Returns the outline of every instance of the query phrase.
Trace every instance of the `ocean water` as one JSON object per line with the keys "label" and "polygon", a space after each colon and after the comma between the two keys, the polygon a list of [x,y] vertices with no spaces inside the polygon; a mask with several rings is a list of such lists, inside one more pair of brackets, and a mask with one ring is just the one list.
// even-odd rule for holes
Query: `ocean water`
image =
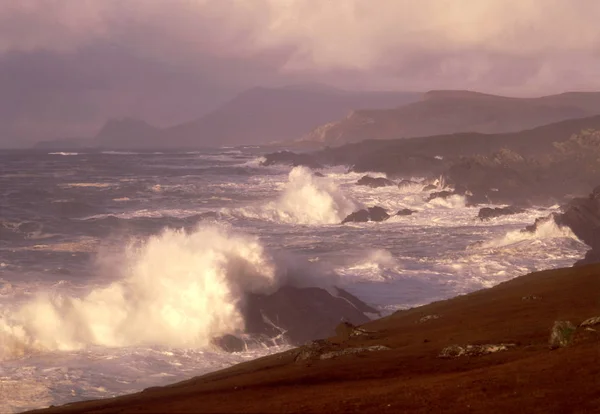
{"label": "ocean water", "polygon": [[[428,202],[420,184],[400,190],[397,186],[375,189],[354,185],[363,174],[349,173],[345,167],[323,169],[324,178],[304,167],[260,167],[261,148],[248,148],[180,153],[134,153],[130,152],[54,153],[27,151],[0,151],[0,412],[13,412],[93,398],[110,397],[188,378],[281,350],[287,347],[261,347],[230,355],[211,346],[211,337],[244,329],[238,306],[245,292],[271,292],[290,279],[317,286],[340,285],[385,313],[475,291],[532,271],[571,265],[588,249],[572,234],[549,223],[533,234],[520,233],[520,229],[559,207],[533,208],[523,213],[481,223],[477,218],[478,208],[468,207],[460,196]],[[393,217],[384,223],[339,224],[348,213],[378,204],[392,212],[406,207],[418,211],[411,216]]]}

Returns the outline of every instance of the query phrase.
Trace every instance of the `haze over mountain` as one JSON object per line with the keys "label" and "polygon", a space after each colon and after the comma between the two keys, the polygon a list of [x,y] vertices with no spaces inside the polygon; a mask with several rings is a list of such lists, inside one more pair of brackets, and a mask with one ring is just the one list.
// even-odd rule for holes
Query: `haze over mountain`
{"label": "haze over mountain", "polygon": [[[305,0],[226,0],[114,1],[110,0],[50,1],[20,0],[0,4],[0,147],[29,146],[37,141],[68,137],[92,137],[108,119],[136,118],[163,129],[195,119],[207,129],[221,129],[225,138],[229,133],[217,114],[200,123],[199,119],[244,91],[259,86],[277,89],[280,85],[321,83],[345,90],[412,91],[465,89],[512,96],[538,96],[576,90],[583,91],[600,90],[598,45],[600,40],[600,3],[586,0],[488,0],[484,2],[423,0],[418,2],[377,0],[348,0],[341,2],[313,1],[308,8]],[[353,109],[369,108],[361,104]]]}
{"label": "haze over mountain", "polygon": [[423,95],[421,101],[396,108],[381,110],[363,110],[355,111],[342,120],[320,126],[305,136],[302,140],[317,142],[327,145],[340,145],[368,139],[388,139],[427,136],[462,132],[499,133],[519,131],[563,120],[600,114],[600,92],[573,92],[535,98],[519,98],[499,96],[468,91],[431,91]]}

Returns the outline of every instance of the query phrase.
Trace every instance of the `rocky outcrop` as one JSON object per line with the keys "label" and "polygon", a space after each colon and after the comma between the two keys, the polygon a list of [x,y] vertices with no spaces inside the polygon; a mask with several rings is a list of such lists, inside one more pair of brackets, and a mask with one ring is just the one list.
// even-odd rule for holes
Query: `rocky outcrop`
{"label": "rocky outcrop", "polygon": [[489,220],[493,218],[510,215],[518,214],[523,212],[524,210],[520,208],[514,207],[503,207],[493,208],[485,207],[481,208],[478,214],[478,218],[482,221]]}
{"label": "rocky outcrop", "polygon": [[456,345],[451,345],[442,349],[438,356],[440,358],[449,358],[466,357],[464,356],[472,357],[479,356],[508,350],[516,346],[515,344],[486,344],[482,345],[468,345],[464,346]]}
{"label": "rocky outcrop", "polygon": [[311,168],[322,168],[323,166],[310,154],[295,153],[290,151],[280,151],[264,155],[264,160],[259,164],[262,166],[280,165],[303,166]]}
{"label": "rocky outcrop", "polygon": [[434,192],[429,195],[426,200],[426,202],[429,202],[433,200],[438,198],[445,199],[456,194],[455,193],[454,191],[443,190],[445,191]]}
{"label": "rocky outcrop", "polygon": [[577,237],[591,248],[583,259],[577,262],[576,265],[580,265],[600,262],[600,186],[597,186],[587,198],[575,198],[562,207],[563,213],[553,213],[545,217],[537,218],[533,224],[526,227],[523,231],[535,232],[541,225],[551,220],[553,220],[558,226],[570,228]]}
{"label": "rocky outcrop", "polygon": [[373,177],[365,175],[355,184],[363,186],[368,186],[372,188],[376,188],[397,185],[392,181],[383,177]]}
{"label": "rocky outcrop", "polygon": [[[264,295],[252,294],[248,296],[243,307],[243,314],[245,322],[245,332],[250,335],[268,338],[280,338],[291,344],[299,345],[311,340],[333,336],[336,327],[342,320],[354,324],[361,324],[370,320],[365,314],[366,310],[375,314],[378,312],[344,290],[338,289],[344,296],[334,296],[326,290],[314,287],[306,288],[297,288],[289,286],[284,286],[271,295]],[[352,297],[351,302],[347,297]]]}
{"label": "rocky outcrop", "polygon": [[398,188],[400,189],[404,189],[419,185],[420,183],[415,181],[403,179],[398,184]]}
{"label": "rocky outcrop", "polygon": [[371,221],[375,222],[379,222],[387,220],[390,217],[386,210],[381,207],[375,206],[367,209],[363,209],[352,213],[345,218],[341,223],[344,224],[350,222],[367,222]]}
{"label": "rocky outcrop", "polygon": [[417,211],[409,209],[407,208],[406,208],[399,210],[396,214],[396,216],[407,216],[411,215]]}

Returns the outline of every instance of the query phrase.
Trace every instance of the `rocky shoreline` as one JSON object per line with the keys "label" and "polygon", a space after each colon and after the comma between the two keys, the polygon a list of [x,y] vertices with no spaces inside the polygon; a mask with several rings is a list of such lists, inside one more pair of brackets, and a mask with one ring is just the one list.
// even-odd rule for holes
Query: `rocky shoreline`
{"label": "rocky shoreline", "polygon": [[110,399],[75,403],[34,412],[40,413],[199,412],[484,412],[595,412],[600,405],[596,382],[600,375],[600,299],[600,265],[588,265],[534,273],[516,278],[487,289],[404,311],[358,326],[348,323],[339,324],[335,335],[286,352],[262,358],[166,387],[151,388],[139,393]]}

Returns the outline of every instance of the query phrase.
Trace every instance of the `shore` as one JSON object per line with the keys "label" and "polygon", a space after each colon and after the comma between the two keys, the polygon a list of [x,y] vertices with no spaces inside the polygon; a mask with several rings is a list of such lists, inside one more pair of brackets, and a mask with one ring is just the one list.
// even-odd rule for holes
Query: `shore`
{"label": "shore", "polygon": [[[358,329],[341,325],[335,337],[299,348],[237,365],[233,367],[165,387],[150,388],[139,393],[109,399],[80,402],[31,412],[39,413],[161,413],[238,412],[400,412],[423,413],[439,412],[458,413],[472,412],[503,413],[508,412],[581,413],[600,412],[600,322],[582,328],[581,323],[600,314],[600,265],[589,265],[528,274],[477,292],[403,311],[363,325]],[[569,345],[550,350],[549,339],[555,321],[570,321],[576,329],[565,337]]]}

